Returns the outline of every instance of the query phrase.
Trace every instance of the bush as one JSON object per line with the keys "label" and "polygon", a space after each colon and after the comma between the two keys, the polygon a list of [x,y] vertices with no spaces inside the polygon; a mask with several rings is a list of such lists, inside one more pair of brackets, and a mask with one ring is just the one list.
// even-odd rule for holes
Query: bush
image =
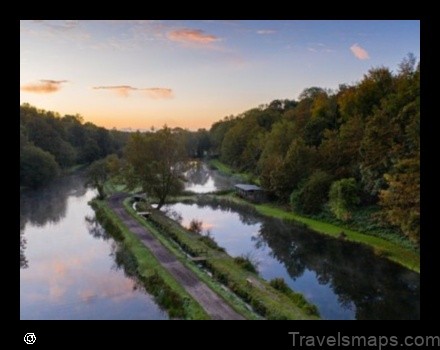
{"label": "bush", "polygon": [[271,280],[270,280],[269,284],[275,289],[276,289],[284,293],[288,292],[290,290],[288,286],[285,282],[283,278],[276,278]]}
{"label": "bush", "polygon": [[301,184],[297,190],[293,191],[290,197],[291,204],[294,210],[307,214],[312,214],[321,211],[323,206],[328,201],[328,191],[330,187],[332,179],[332,176],[325,172],[320,170],[317,170],[305,181]]}
{"label": "bush", "polygon": [[257,266],[258,266],[258,262],[253,258],[252,258],[250,254],[246,254],[248,255],[243,255],[235,257],[234,260],[235,263],[243,268],[248,271],[254,273],[258,273]]}
{"label": "bush", "polygon": [[195,233],[200,234],[202,233],[203,226],[203,222],[196,219],[192,219],[188,228],[188,230]]}
{"label": "bush", "polygon": [[354,207],[358,204],[360,200],[358,194],[358,189],[355,178],[346,178],[334,182],[331,186],[329,194],[329,206],[331,211],[335,216],[337,218],[343,221],[347,221],[351,219],[351,212]]}

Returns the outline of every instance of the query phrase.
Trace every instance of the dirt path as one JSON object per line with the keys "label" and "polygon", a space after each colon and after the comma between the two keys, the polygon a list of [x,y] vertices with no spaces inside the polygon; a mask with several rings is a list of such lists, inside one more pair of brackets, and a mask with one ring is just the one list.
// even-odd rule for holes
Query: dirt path
{"label": "dirt path", "polygon": [[205,284],[199,280],[195,274],[186,267],[152,235],[147,229],[142,226],[124,210],[122,201],[128,195],[124,194],[117,194],[109,197],[109,205],[121,219],[131,232],[135,233],[158,260],[183,287],[204,309],[210,315],[212,319],[233,320],[242,320],[244,318],[233,310],[228,304]]}

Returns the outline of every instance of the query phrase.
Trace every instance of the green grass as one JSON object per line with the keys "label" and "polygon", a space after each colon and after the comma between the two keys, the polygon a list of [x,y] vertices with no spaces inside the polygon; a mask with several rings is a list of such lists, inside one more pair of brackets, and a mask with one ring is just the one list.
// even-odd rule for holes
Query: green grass
{"label": "green grass", "polygon": [[[139,239],[135,234],[128,230],[116,214],[108,207],[107,203],[103,201],[93,200],[91,204],[95,211],[98,219],[110,234],[114,235],[117,239],[121,240],[125,246],[133,255],[137,262],[140,279],[144,281],[150,281],[158,276],[166,285],[166,286],[184,300],[184,308],[182,311],[185,319],[210,319],[204,310],[185,290],[157,260],[154,256]],[[163,290],[158,290],[157,294],[163,294]]]}
{"label": "green grass", "polygon": [[385,257],[403,266],[416,272],[420,273],[420,258],[419,254],[400,245],[375,236],[364,234],[357,231],[341,227],[330,223],[326,223],[321,221],[299,215],[293,212],[289,212],[272,204],[253,204],[231,195],[226,197],[230,200],[246,205],[253,206],[260,214],[271,217],[288,220],[293,220],[304,224],[309,228],[317,232],[338,238],[341,232],[344,232],[348,241],[357,242],[371,246],[377,254]]}
{"label": "green grass", "polygon": [[[220,283],[210,277],[206,272],[201,269],[192,261],[188,259],[179,245],[161,232],[155,225],[141,217],[133,210],[130,199],[128,197],[124,202],[125,208],[133,218],[134,218],[143,226],[170,251],[174,254],[179,261],[196,274],[198,278],[225,300],[233,309],[248,319],[262,319],[259,315],[248,309],[243,301],[234,294],[225,290]],[[198,249],[203,249],[202,247],[198,247]]]}
{"label": "green grass", "polygon": [[[234,261],[234,259],[224,252],[220,251],[209,246],[204,242],[200,235],[189,231],[159,212],[152,210],[148,222],[138,217],[139,221],[145,226],[166,246],[181,259],[175,250],[180,249],[194,256],[203,256],[207,259],[202,263],[213,275],[216,281],[226,286],[247,303],[251,305],[255,311],[265,318],[270,319],[317,319],[314,309],[310,303],[299,305],[286,295],[272,288],[269,283],[254,273],[248,271]],[[199,277],[216,291],[227,301],[228,297],[221,293],[210,282],[198,272]],[[243,314],[243,308],[237,309],[238,303],[232,303],[231,306]],[[132,210],[126,202],[126,208],[134,215]]]}

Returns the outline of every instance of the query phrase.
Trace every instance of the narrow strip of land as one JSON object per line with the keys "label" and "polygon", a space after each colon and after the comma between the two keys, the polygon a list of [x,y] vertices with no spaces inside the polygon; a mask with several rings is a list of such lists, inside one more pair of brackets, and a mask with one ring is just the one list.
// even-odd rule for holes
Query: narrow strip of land
{"label": "narrow strip of land", "polygon": [[123,206],[123,201],[128,195],[121,193],[110,196],[109,200],[109,204],[112,209],[119,217],[129,230],[138,236],[141,241],[151,252],[156,258],[183,287],[204,309],[213,319],[243,320],[245,318],[236,312],[220,297],[205,284],[199,280],[195,274],[187,268],[170,252],[144,227],[126,212]]}

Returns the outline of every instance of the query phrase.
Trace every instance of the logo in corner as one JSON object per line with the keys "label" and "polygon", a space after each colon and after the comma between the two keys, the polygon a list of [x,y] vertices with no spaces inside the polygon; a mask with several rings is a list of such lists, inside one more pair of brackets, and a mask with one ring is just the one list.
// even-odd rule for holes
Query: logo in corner
{"label": "logo in corner", "polygon": [[36,340],[36,337],[34,333],[26,333],[24,337],[24,342],[27,344],[34,344]]}

